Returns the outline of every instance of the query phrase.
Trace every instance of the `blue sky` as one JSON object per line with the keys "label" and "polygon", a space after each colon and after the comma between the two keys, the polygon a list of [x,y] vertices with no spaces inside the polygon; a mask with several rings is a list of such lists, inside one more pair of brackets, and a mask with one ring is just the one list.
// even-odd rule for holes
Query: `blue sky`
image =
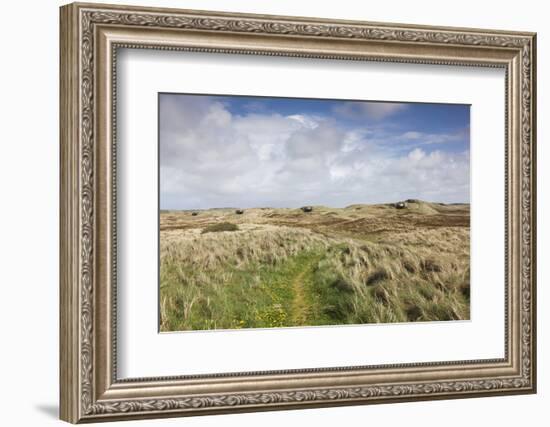
{"label": "blue sky", "polygon": [[[358,121],[362,121],[361,125],[375,125],[404,130],[413,129],[428,133],[446,133],[469,128],[469,105],[459,104],[400,103],[391,104],[407,107],[382,120],[365,115],[361,115],[359,110],[356,115],[334,114],[345,101],[339,100],[317,99],[276,98],[225,96],[204,96],[215,102],[220,102],[234,115],[245,116],[249,114],[278,114],[286,116],[301,114],[322,116],[328,118],[337,116],[339,122],[342,126],[353,127],[358,125]],[[350,109],[354,111],[367,102],[354,100],[349,102],[358,107]],[[368,104],[377,104],[377,102],[368,102]],[[469,143],[466,138],[464,144]],[[463,144],[462,148],[469,148]]]}
{"label": "blue sky", "polygon": [[320,204],[337,207],[358,203],[384,203],[409,198],[418,198],[439,202],[469,202],[469,183],[470,107],[466,105],[306,99],[172,94],[159,94],[161,209],[201,209],[215,207],[254,207],[258,206],[295,207],[307,204]]}

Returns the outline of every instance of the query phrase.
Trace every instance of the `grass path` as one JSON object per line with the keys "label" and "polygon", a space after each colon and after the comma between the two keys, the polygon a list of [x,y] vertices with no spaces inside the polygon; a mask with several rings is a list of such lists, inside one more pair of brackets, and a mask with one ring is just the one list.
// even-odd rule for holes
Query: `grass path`
{"label": "grass path", "polygon": [[306,323],[308,317],[309,309],[309,305],[306,301],[303,280],[311,267],[308,265],[293,279],[291,286],[293,290],[294,294],[292,305],[291,314],[291,321],[293,325],[302,325]]}
{"label": "grass path", "polygon": [[306,288],[306,282],[311,279],[311,274],[315,265],[319,261],[320,257],[316,256],[304,265],[303,269],[295,276],[291,283],[291,287],[293,291],[293,298],[290,316],[292,325],[299,326],[308,324],[311,319],[310,318],[314,311],[315,307],[312,306],[311,299]]}

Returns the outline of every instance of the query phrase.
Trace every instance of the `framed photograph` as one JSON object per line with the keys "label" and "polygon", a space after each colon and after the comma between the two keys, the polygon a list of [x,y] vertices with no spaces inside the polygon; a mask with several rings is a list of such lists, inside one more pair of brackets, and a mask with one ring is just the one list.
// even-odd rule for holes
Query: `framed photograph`
{"label": "framed photograph", "polygon": [[72,423],[527,393],[536,392],[536,328],[535,34],[514,32],[72,3],[61,8],[61,208],[60,358],[61,418]]}

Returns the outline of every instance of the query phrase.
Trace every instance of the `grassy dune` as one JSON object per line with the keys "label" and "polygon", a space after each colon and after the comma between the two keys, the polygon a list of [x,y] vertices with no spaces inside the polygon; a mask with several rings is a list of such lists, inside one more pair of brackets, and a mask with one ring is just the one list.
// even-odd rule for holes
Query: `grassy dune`
{"label": "grassy dune", "polygon": [[297,209],[249,209],[239,216],[234,209],[213,209],[199,212],[194,216],[188,211],[161,211],[160,286],[161,331],[298,326],[469,319],[469,205],[445,205],[418,201],[398,210],[389,205],[355,205],[340,209],[315,206],[312,213],[304,213]]}

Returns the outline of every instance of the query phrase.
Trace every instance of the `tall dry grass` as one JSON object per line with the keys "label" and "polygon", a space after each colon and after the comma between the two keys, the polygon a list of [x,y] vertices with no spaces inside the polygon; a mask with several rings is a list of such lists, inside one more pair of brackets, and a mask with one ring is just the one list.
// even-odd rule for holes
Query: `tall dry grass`
{"label": "tall dry grass", "polygon": [[[469,229],[457,227],[415,229],[405,232],[387,233],[377,242],[325,235],[304,228],[259,224],[240,223],[237,231],[202,233],[200,228],[163,231],[161,235],[161,290],[160,294],[161,330],[169,331],[175,330],[369,323],[469,319]],[[307,301],[300,301],[300,316],[295,315],[297,286]]]}
{"label": "tall dry grass", "polygon": [[329,248],[327,256],[320,261],[317,270],[316,287],[324,293],[324,300],[333,317],[345,323],[356,323],[459,320],[469,318],[469,234],[467,230],[453,229],[439,229],[416,231],[393,235],[390,240],[378,243],[347,240]]}

